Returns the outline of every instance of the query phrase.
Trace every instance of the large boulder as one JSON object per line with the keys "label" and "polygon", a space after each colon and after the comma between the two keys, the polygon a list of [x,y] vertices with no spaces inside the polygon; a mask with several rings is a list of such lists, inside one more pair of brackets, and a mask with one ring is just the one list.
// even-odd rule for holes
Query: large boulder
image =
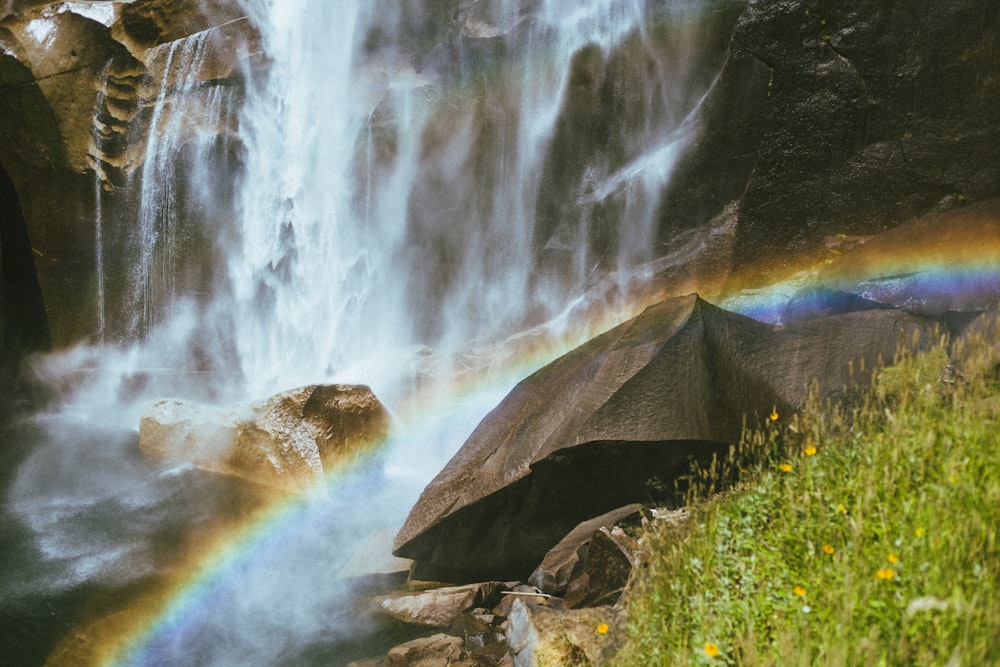
{"label": "large boulder", "polygon": [[891,362],[899,346],[919,339],[922,346],[933,340],[931,321],[897,311],[877,310],[840,315],[777,328],[715,307],[694,295],[667,300],[568,353],[521,382],[483,421],[421,496],[395,539],[396,554],[415,560],[414,576],[441,581],[526,578],[551,547],[583,520],[633,502],[678,501],[678,480],[689,471],[692,459],[704,463],[727,452],[746,424],[777,411],[779,416],[803,404],[813,383],[821,396],[833,397],[860,383],[864,385],[880,361]]}
{"label": "large boulder", "polygon": [[287,491],[310,491],[319,488],[327,473],[362,456],[373,445],[380,444],[387,435],[390,423],[389,413],[368,387],[357,385],[311,385],[279,394],[257,405],[222,408],[177,400],[161,400],[150,406],[140,422],[139,441],[141,450],[167,460],[188,463],[210,471],[232,475]]}

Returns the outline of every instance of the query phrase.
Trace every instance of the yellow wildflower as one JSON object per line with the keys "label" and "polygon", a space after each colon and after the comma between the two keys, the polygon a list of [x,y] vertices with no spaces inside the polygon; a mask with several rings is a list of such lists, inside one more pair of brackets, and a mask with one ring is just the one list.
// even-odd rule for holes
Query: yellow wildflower
{"label": "yellow wildflower", "polygon": [[715,658],[719,655],[719,647],[713,643],[709,642],[704,645],[704,653],[709,657]]}
{"label": "yellow wildflower", "polygon": [[822,547],[823,552],[828,555],[832,555],[835,551],[835,549],[832,545],[828,544],[824,544]]}
{"label": "yellow wildflower", "polygon": [[806,590],[802,585],[798,585],[794,587],[793,591],[796,596],[803,597],[806,595]]}
{"label": "yellow wildflower", "polygon": [[792,472],[793,468],[791,464],[786,462],[787,463],[782,463],[779,467],[779,469],[783,472],[787,473]]}
{"label": "yellow wildflower", "polygon": [[804,452],[806,456],[812,456],[816,455],[817,451],[816,447],[812,445],[810,445],[804,448]]}
{"label": "yellow wildflower", "polygon": [[775,422],[779,419],[779,414],[775,408],[769,416],[770,421]]}
{"label": "yellow wildflower", "polygon": [[916,528],[914,532],[915,532],[916,537],[920,538],[924,535],[925,531],[924,527],[921,526]]}
{"label": "yellow wildflower", "polygon": [[888,554],[887,558],[889,562],[894,564],[900,562],[900,559],[898,555],[894,553],[889,553],[891,554]]}
{"label": "yellow wildflower", "polygon": [[848,513],[847,512],[847,507],[842,503],[841,503],[837,505],[836,509],[837,513],[844,514]]}
{"label": "yellow wildflower", "polygon": [[601,623],[597,625],[596,630],[599,634],[606,634],[609,630],[609,625],[606,623]]}
{"label": "yellow wildflower", "polygon": [[878,570],[875,574],[876,578],[883,580],[890,580],[894,578],[895,572],[890,568],[885,568]]}

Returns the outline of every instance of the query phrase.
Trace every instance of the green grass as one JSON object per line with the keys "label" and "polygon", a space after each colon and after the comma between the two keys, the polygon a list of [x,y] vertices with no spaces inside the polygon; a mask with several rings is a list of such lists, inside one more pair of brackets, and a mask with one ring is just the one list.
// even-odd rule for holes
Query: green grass
{"label": "green grass", "polygon": [[[626,597],[629,622],[615,665],[1000,665],[1000,556],[996,542],[1000,516],[1000,395],[992,377],[974,377],[955,384],[937,382],[948,358],[941,348],[882,372],[870,394],[845,407],[811,404],[802,414],[745,434],[737,460],[701,474],[701,494],[691,502],[691,517],[685,529],[653,529],[644,534],[654,556]],[[716,481],[734,473],[741,478],[722,493],[715,493]]]}

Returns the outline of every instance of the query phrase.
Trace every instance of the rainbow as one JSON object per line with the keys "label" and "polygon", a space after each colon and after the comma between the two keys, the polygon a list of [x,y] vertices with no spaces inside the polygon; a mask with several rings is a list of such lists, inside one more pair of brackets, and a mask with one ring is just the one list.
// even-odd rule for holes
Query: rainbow
{"label": "rainbow", "polygon": [[781,324],[787,321],[819,314],[836,305],[836,299],[853,298],[907,309],[920,314],[983,310],[1000,302],[1000,199],[984,202],[913,220],[876,236],[864,237],[835,236],[828,239],[822,252],[809,258],[806,266],[785,272],[752,287],[737,278],[729,281],[740,287],[719,298],[719,306],[771,323]]}
{"label": "rainbow", "polygon": [[[309,574],[323,573],[322,582],[296,582],[292,585],[311,586],[313,608],[334,598],[348,582],[336,580],[340,569],[352,554],[320,534],[326,531],[344,531],[344,544],[363,544],[370,524],[378,524],[377,516],[403,512],[412,505],[422,487],[444,460],[409,481],[408,496],[381,503],[372,500],[373,476],[409,470],[420,463],[406,459],[402,441],[419,455],[434,446],[456,449],[464,441],[480,417],[503,397],[517,380],[559,354],[567,344],[538,333],[509,341],[503,354],[509,364],[480,373],[468,373],[449,384],[414,394],[397,413],[400,431],[339,469],[328,471],[325,483],[330,499],[307,493],[291,496],[279,494],[236,523],[220,527],[210,535],[198,535],[198,543],[166,566],[167,572],[115,612],[94,619],[69,634],[51,655],[46,665],[98,665],[116,667],[212,662],[188,651],[202,650],[193,639],[208,626],[226,632],[218,617],[239,606],[241,595],[255,595],[255,587],[272,596],[273,577],[295,579],[301,558],[311,558]],[[316,625],[327,637],[359,629],[356,619],[336,617],[337,611],[323,610],[338,620]],[[271,664],[275,658],[263,654],[243,664]],[[412,442],[421,439],[441,438],[446,443]],[[315,567],[318,558],[329,558],[329,566]],[[393,461],[392,451],[403,452],[403,461]],[[429,460],[445,459],[452,452],[442,452]],[[356,508],[374,502],[364,515]],[[311,540],[315,543],[300,550],[297,545]],[[301,590],[288,594],[293,597],[303,595]]]}
{"label": "rainbow", "polygon": [[[756,286],[739,285],[739,280],[730,276],[731,290],[710,298],[723,307],[776,324],[789,317],[791,303],[801,312],[817,312],[828,306],[830,293],[848,293],[856,297],[875,300],[895,299],[910,307],[985,307],[1000,301],[1000,203],[988,202],[905,224],[875,238],[833,238],[819,257],[813,256],[808,263]],[[255,575],[264,555],[311,534],[336,512],[352,511],[350,502],[320,505],[314,498],[294,497],[275,500],[236,525],[225,527],[175,564],[159,586],[136,597],[123,610],[97,620],[79,633],[88,637],[89,650],[67,641],[51,656],[48,665],[95,664],[118,667],[164,664],[166,657],[185,650],[185,643],[199,625],[218,621],[213,616],[225,611],[224,599],[238,597],[242,582]],[[410,425],[396,442],[424,432],[447,440],[456,449],[481,416],[500,399],[516,381],[589,336],[635,314],[652,299],[669,295],[666,291],[646,290],[643,296],[623,302],[613,310],[596,306],[589,311],[589,326],[566,336],[555,336],[543,329],[514,337],[499,346],[481,351],[482,365],[457,378],[449,387],[415,394],[400,411],[402,422]],[[327,482],[329,489],[347,489],[346,494],[367,494],[363,466],[354,465],[330,472]],[[338,584],[324,579],[320,587],[334,587]],[[391,443],[376,450],[384,453],[393,447]]]}

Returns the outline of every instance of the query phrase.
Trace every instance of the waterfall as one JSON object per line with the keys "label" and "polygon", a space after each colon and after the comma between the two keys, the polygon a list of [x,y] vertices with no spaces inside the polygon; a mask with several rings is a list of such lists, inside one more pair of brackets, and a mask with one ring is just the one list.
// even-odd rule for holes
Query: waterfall
{"label": "waterfall", "polygon": [[512,367],[461,395],[444,391],[452,373],[486,376],[505,341],[528,331],[556,329],[589,293],[607,309],[660,255],[655,243],[661,194],[690,135],[687,120],[717,73],[723,49],[695,0],[241,0],[249,23],[260,33],[260,52],[222,86],[201,80],[209,35],[199,34],[155,47],[143,63],[125,62],[115,89],[156,80],[136,118],[149,128],[141,164],[121,192],[101,193],[124,163],[95,160],[101,345],[52,355],[37,367],[57,385],[75,385],[71,399],[39,418],[4,500],[24,532],[18,560],[0,581],[0,597],[61,600],[96,583],[113,591],[155,578],[170,556],[177,533],[218,530],[218,516],[240,514],[238,483],[140,457],[134,435],[143,403],[167,395],[223,402],[256,398],[317,381],[364,382],[402,419],[376,465],[330,481],[330,503],[308,502],[272,523],[273,533],[235,542],[230,579],[201,581],[165,613],[124,664],[342,664],[348,644],[359,659],[375,653],[355,610],[363,604],[337,574],[372,529],[396,530],[418,493],[528,366]]}
{"label": "waterfall", "polygon": [[[246,3],[250,20],[261,29],[270,69],[252,80],[240,125],[248,156],[240,199],[241,237],[229,260],[238,353],[251,395],[331,377],[378,383],[412,367],[414,355],[429,348],[446,356],[472,341],[491,341],[560,313],[603,272],[624,276],[655,257],[654,232],[658,199],[685,136],[677,130],[692,107],[692,73],[685,62],[669,63],[648,26],[685,20],[693,4],[613,0],[548,0],[527,8],[523,2],[461,3],[451,15],[432,3],[288,1]],[[637,109],[619,109],[604,98],[615,93],[612,75],[632,76],[630,57],[653,69],[651,80],[633,84]],[[692,44],[670,45],[670,51],[686,55]],[[679,31],[670,40],[696,39]]]}
{"label": "waterfall", "polygon": [[97,319],[97,342],[103,345],[106,335],[106,305],[105,284],[103,212],[102,191],[103,191],[101,179],[95,174],[94,183],[94,238],[96,273],[97,277],[96,285]]}

